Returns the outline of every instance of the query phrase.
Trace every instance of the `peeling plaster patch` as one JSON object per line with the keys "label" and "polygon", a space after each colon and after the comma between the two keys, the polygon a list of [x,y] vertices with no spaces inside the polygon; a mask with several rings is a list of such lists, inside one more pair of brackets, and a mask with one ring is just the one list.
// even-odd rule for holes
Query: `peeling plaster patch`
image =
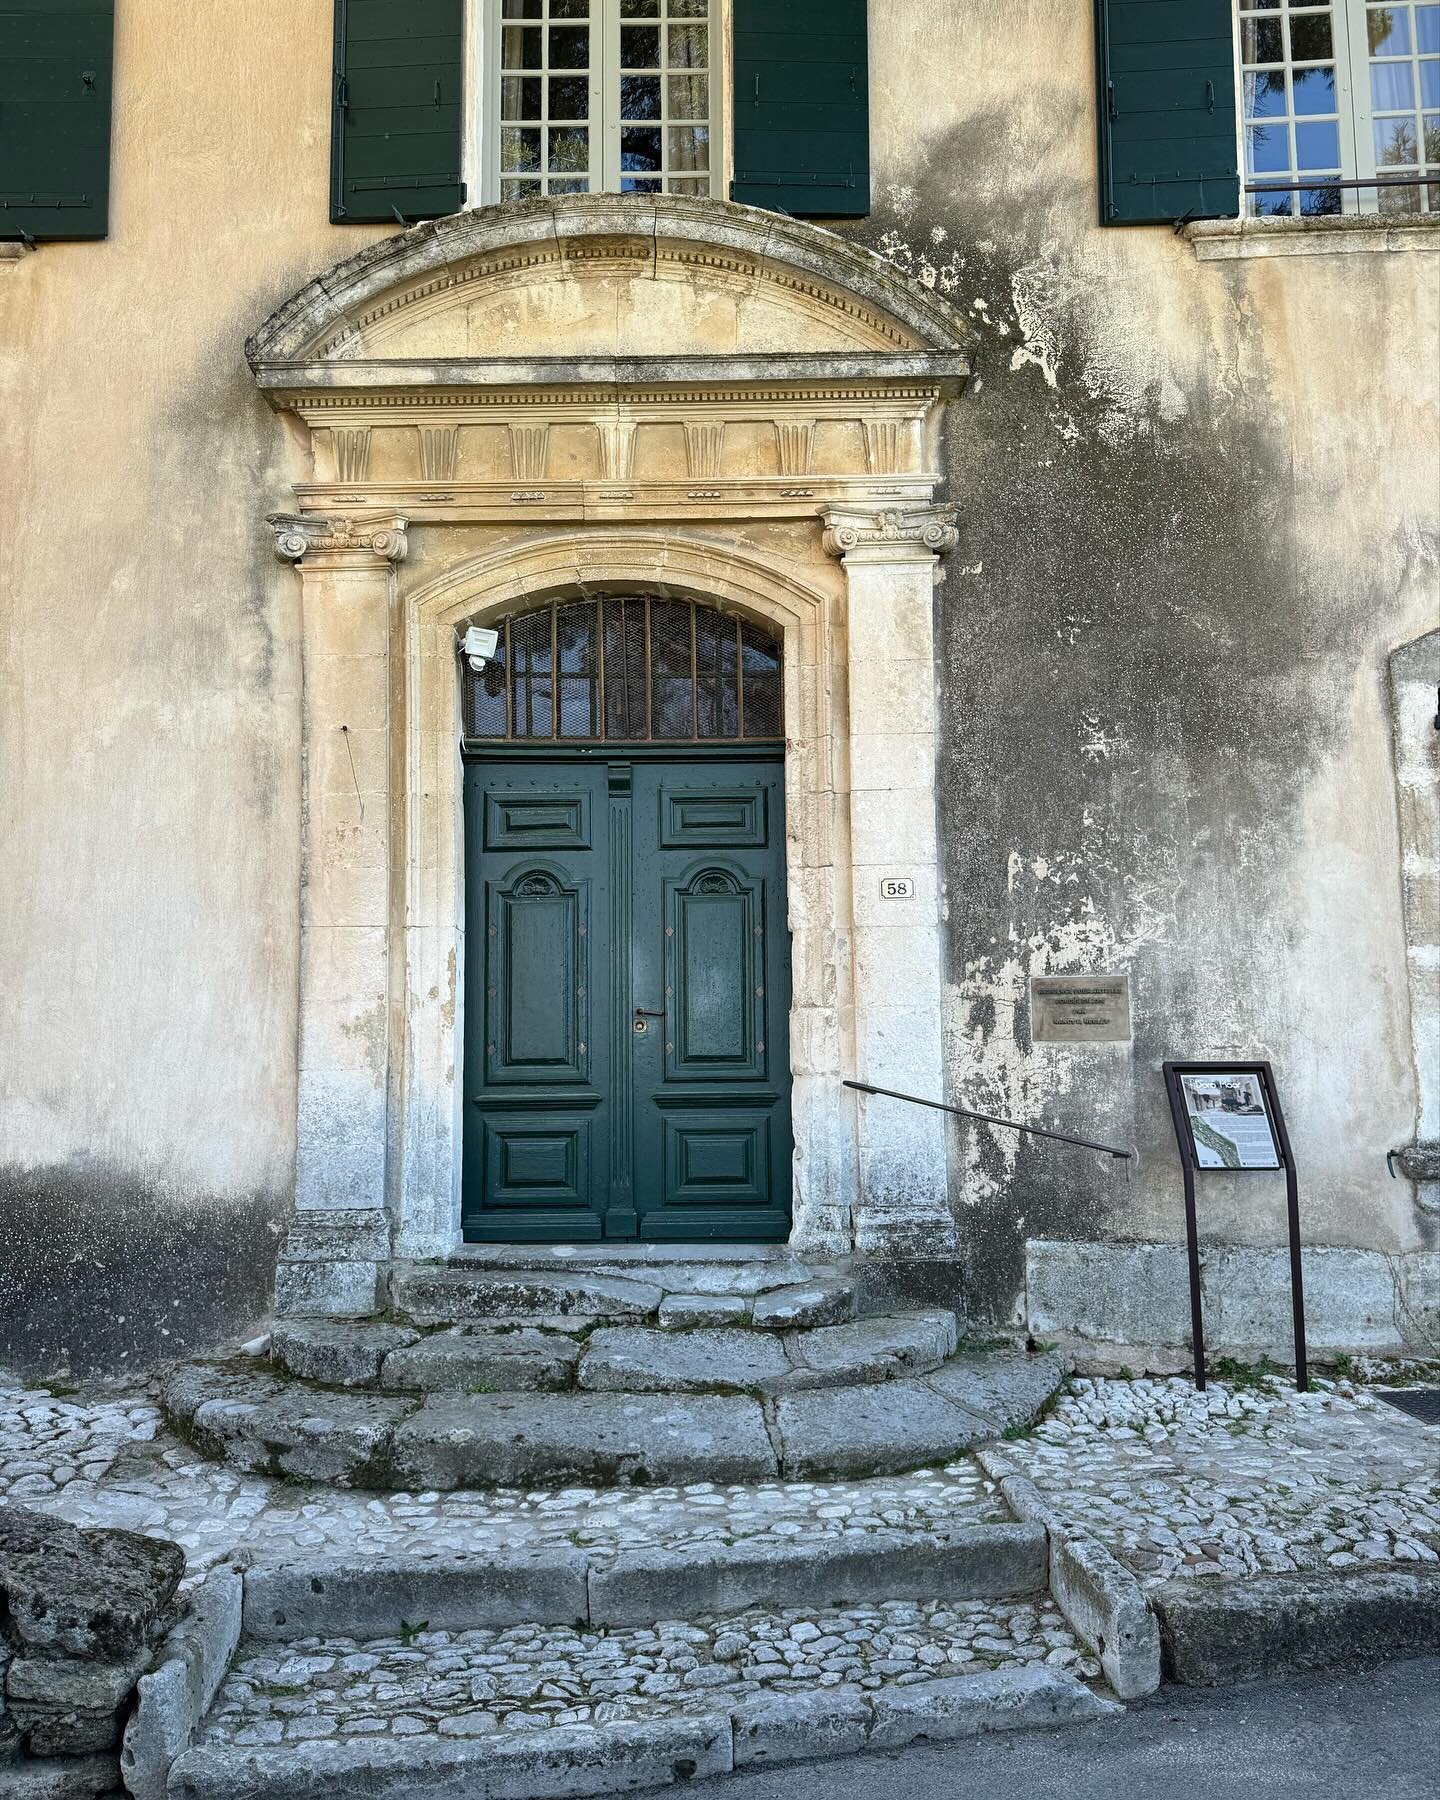
{"label": "peeling plaster patch", "polygon": [[909,226],[920,204],[920,196],[914,187],[906,185],[888,185],[885,191],[888,206],[903,226]]}

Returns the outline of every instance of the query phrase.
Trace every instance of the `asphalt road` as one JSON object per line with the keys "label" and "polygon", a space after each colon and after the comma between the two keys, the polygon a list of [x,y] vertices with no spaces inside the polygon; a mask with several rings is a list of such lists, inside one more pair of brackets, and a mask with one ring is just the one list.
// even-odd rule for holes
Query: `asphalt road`
{"label": "asphalt road", "polygon": [[1182,1800],[1440,1800],[1440,1658],[1422,1658],[1351,1674],[1300,1678],[1264,1686],[1214,1690],[1169,1688],[1148,1702],[1132,1704],[1123,1718],[1054,1732],[1017,1733],[819,1764],[792,1765],[660,1790],[658,1800],[894,1800]]}

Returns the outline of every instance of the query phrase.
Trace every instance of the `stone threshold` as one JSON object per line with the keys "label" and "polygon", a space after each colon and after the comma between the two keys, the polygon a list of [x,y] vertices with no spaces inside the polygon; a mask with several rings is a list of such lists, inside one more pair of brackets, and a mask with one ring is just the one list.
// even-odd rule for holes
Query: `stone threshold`
{"label": "stone threshold", "polygon": [[470,1243],[457,1246],[443,1259],[446,1265],[490,1268],[541,1269],[556,1267],[575,1269],[625,1267],[648,1268],[695,1264],[732,1266],[767,1265],[802,1265],[813,1270],[838,1271],[849,1266],[850,1258],[811,1257],[787,1244],[758,1245],[738,1244],[668,1243],[648,1241],[587,1244],[492,1244]]}

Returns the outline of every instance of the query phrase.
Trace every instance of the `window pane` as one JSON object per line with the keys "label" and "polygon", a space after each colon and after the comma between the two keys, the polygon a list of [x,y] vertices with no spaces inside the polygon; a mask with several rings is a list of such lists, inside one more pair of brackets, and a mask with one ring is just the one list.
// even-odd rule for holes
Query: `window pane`
{"label": "window pane", "polygon": [[1426,60],[1419,63],[1421,94],[1421,105],[1427,107],[1440,107],[1440,60]]}
{"label": "window pane", "polygon": [[569,19],[588,18],[590,11],[589,0],[550,0],[550,15],[552,19]]}
{"label": "window pane", "polygon": [[660,11],[660,0],[621,0],[621,18],[658,18]]}
{"label": "window pane", "polygon": [[549,32],[549,66],[553,69],[582,69],[589,66],[589,28],[584,26],[552,27]]}
{"label": "window pane", "polygon": [[1341,191],[1333,187],[1306,189],[1300,195],[1300,212],[1306,216],[1327,216],[1339,214],[1341,210]]}
{"label": "window pane", "polygon": [[622,176],[620,190],[624,193],[658,193],[663,191],[663,183],[659,177],[644,177]]}
{"label": "window pane", "polygon": [[1392,63],[1371,63],[1372,103],[1376,111],[1411,109],[1414,105],[1412,66],[1409,62]]}
{"label": "window pane", "polygon": [[621,65],[626,68],[655,68],[659,66],[659,28],[643,26],[623,26],[621,32]]}
{"label": "window pane", "polygon": [[1316,15],[1300,15],[1292,17],[1290,24],[1292,61],[1306,61],[1328,59],[1334,54],[1333,50],[1330,17],[1328,13]]}
{"label": "window pane", "polygon": [[538,29],[515,26],[507,26],[502,29],[502,67],[506,69],[538,69],[541,65],[541,34]]}
{"label": "window pane", "polygon": [[507,178],[501,181],[501,200],[506,201],[521,200],[536,197],[540,192],[539,180],[520,180]]}
{"label": "window pane", "polygon": [[1427,164],[1434,166],[1440,165],[1440,114],[1426,114],[1424,121],[1425,152]]}
{"label": "window pane", "polygon": [[621,169],[628,171],[658,171],[661,166],[660,130],[638,128],[621,130]]}
{"label": "window pane", "polygon": [[707,126],[687,126],[669,128],[666,133],[667,170],[682,173],[708,169],[709,132]]}
{"label": "window pane", "polygon": [[708,77],[701,75],[669,75],[667,79],[667,99],[671,120],[705,118],[708,113]]}
{"label": "window pane", "polygon": [[1247,169],[1253,173],[1288,173],[1290,168],[1288,129],[1282,126],[1251,127],[1247,129]]}
{"label": "window pane", "polygon": [[1250,196],[1253,217],[1291,217],[1294,211],[1290,194],[1269,193]]}
{"label": "window pane", "polygon": [[1334,68],[1330,67],[1295,71],[1292,80],[1293,104],[1295,115],[1300,116],[1336,113]]}
{"label": "window pane", "polygon": [[1381,166],[1414,165],[1416,161],[1417,139],[1413,118],[1375,120],[1373,127],[1376,162]]}
{"label": "window pane", "polygon": [[1399,186],[1382,188],[1378,192],[1378,210],[1382,213],[1395,213],[1412,214],[1421,211],[1420,188]]}
{"label": "window pane", "polygon": [[539,119],[541,115],[541,78],[505,77],[502,81],[502,117],[506,120]]}
{"label": "window pane", "polygon": [[539,171],[541,150],[540,145],[541,134],[539,129],[504,127],[501,131],[501,167],[504,172],[517,172]]}
{"label": "window pane", "polygon": [[1368,41],[1370,54],[1389,56],[1410,54],[1411,42],[1409,10],[1406,5],[1388,5],[1370,8],[1367,14]]}
{"label": "window pane", "polygon": [[622,75],[620,80],[621,118],[627,120],[659,120],[661,116],[661,80],[659,76]]}
{"label": "window pane", "polygon": [[690,18],[706,18],[708,11],[708,0],[669,0],[668,12],[671,19]]}
{"label": "window pane", "polygon": [[1440,52],[1440,5],[1424,5],[1416,8],[1415,17],[1418,47],[1422,54]]}
{"label": "window pane", "polygon": [[708,175],[700,177],[666,177],[666,191],[673,194],[704,196],[710,194],[710,183]]}
{"label": "window pane", "polygon": [[[1246,118],[1284,117],[1286,111],[1284,71],[1245,74],[1243,81]],[[1298,90],[1302,77],[1296,76],[1298,110]]]}
{"label": "window pane", "polygon": [[589,115],[589,79],[582,76],[551,76],[549,83],[549,115],[552,120],[587,120]]}
{"label": "window pane", "polygon": [[781,700],[777,646],[749,625],[742,625],[742,653],[744,720],[744,735],[747,739],[779,736],[781,728]]}
{"label": "window pane", "polygon": [[1278,63],[1284,60],[1283,43],[1281,21],[1277,20],[1247,20],[1242,23],[1242,60],[1247,65],[1262,63]]}
{"label": "window pane", "polygon": [[686,25],[670,25],[667,30],[668,63],[671,68],[703,68],[707,66],[708,28],[704,25]]}
{"label": "window pane", "polygon": [[588,175],[584,177],[552,176],[548,182],[548,193],[555,194],[585,193],[590,190]]}
{"label": "window pane", "polygon": [[543,0],[504,0],[502,11],[504,19],[538,19],[542,18]]}
{"label": "window pane", "polygon": [[1339,169],[1339,147],[1338,126],[1332,122],[1318,123],[1297,123],[1296,130],[1297,166],[1301,170],[1322,169]]}
{"label": "window pane", "polygon": [[582,126],[564,125],[551,128],[548,134],[548,168],[552,171],[567,173],[589,169],[588,129]]}

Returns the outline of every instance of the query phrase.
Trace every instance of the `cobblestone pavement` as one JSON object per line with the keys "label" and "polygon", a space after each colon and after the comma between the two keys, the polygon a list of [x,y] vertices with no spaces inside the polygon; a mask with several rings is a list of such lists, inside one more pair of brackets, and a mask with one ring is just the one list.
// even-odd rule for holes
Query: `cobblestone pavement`
{"label": "cobblestone pavement", "polygon": [[0,1496],[59,1515],[78,1525],[110,1525],[171,1538],[187,1551],[191,1579],[238,1549],[253,1548],[268,1564],[326,1556],[436,1555],[507,1547],[574,1546],[600,1555],[659,1540],[674,1547],[720,1541],[813,1539],[849,1531],[923,1531],[1011,1517],[1008,1508],[972,1458],[914,1476],[719,1487],[711,1484],[640,1489],[370,1494],[244,1476],[210,1462],[167,1433],[153,1405],[56,1399],[43,1392],[0,1388]]}
{"label": "cobblestone pavement", "polygon": [[[166,1431],[149,1400],[66,1398],[0,1385],[0,1495],[83,1525],[113,1525],[172,1538],[186,1548],[192,1577],[238,1549],[253,1548],[269,1563],[327,1555],[416,1555],[564,1544],[602,1555],[640,1543],[799,1538],[852,1530],[921,1532],[1009,1516],[1003,1502],[973,1459],[912,1476],[723,1487],[372,1495],[246,1477],[205,1461]],[[1178,1379],[1077,1381],[1033,1435],[1002,1447],[1074,1526],[1100,1537],[1147,1580],[1395,1562],[1440,1561],[1440,1430],[1427,1428],[1346,1383],[1300,1397],[1281,1382],[1270,1392],[1218,1382],[1203,1396]]]}
{"label": "cobblestone pavement", "polygon": [[763,1692],[800,1693],[845,1684],[870,1689],[1040,1662],[1088,1678],[1099,1674],[1049,1600],[955,1603],[889,1602],[822,1612],[754,1609],[721,1618],[662,1623],[653,1629],[606,1632],[535,1626],[460,1632],[412,1631],[403,1638],[301,1640],[283,1647],[244,1645],[206,1725],[208,1744],[258,1745],[365,1736],[466,1736],[693,1711],[702,1694],[731,1704]]}
{"label": "cobblestone pavement", "polygon": [[1006,1458],[1031,1479],[1069,1524],[1100,1539],[1150,1585],[1176,1577],[1236,1576],[1388,1563],[1433,1564],[1440,1560],[1440,1430],[1425,1427],[1348,1382],[1301,1395],[1279,1380],[1269,1390],[1215,1383],[1201,1395],[1186,1378],[1132,1381],[1078,1379],[1030,1438],[1003,1447]]}

